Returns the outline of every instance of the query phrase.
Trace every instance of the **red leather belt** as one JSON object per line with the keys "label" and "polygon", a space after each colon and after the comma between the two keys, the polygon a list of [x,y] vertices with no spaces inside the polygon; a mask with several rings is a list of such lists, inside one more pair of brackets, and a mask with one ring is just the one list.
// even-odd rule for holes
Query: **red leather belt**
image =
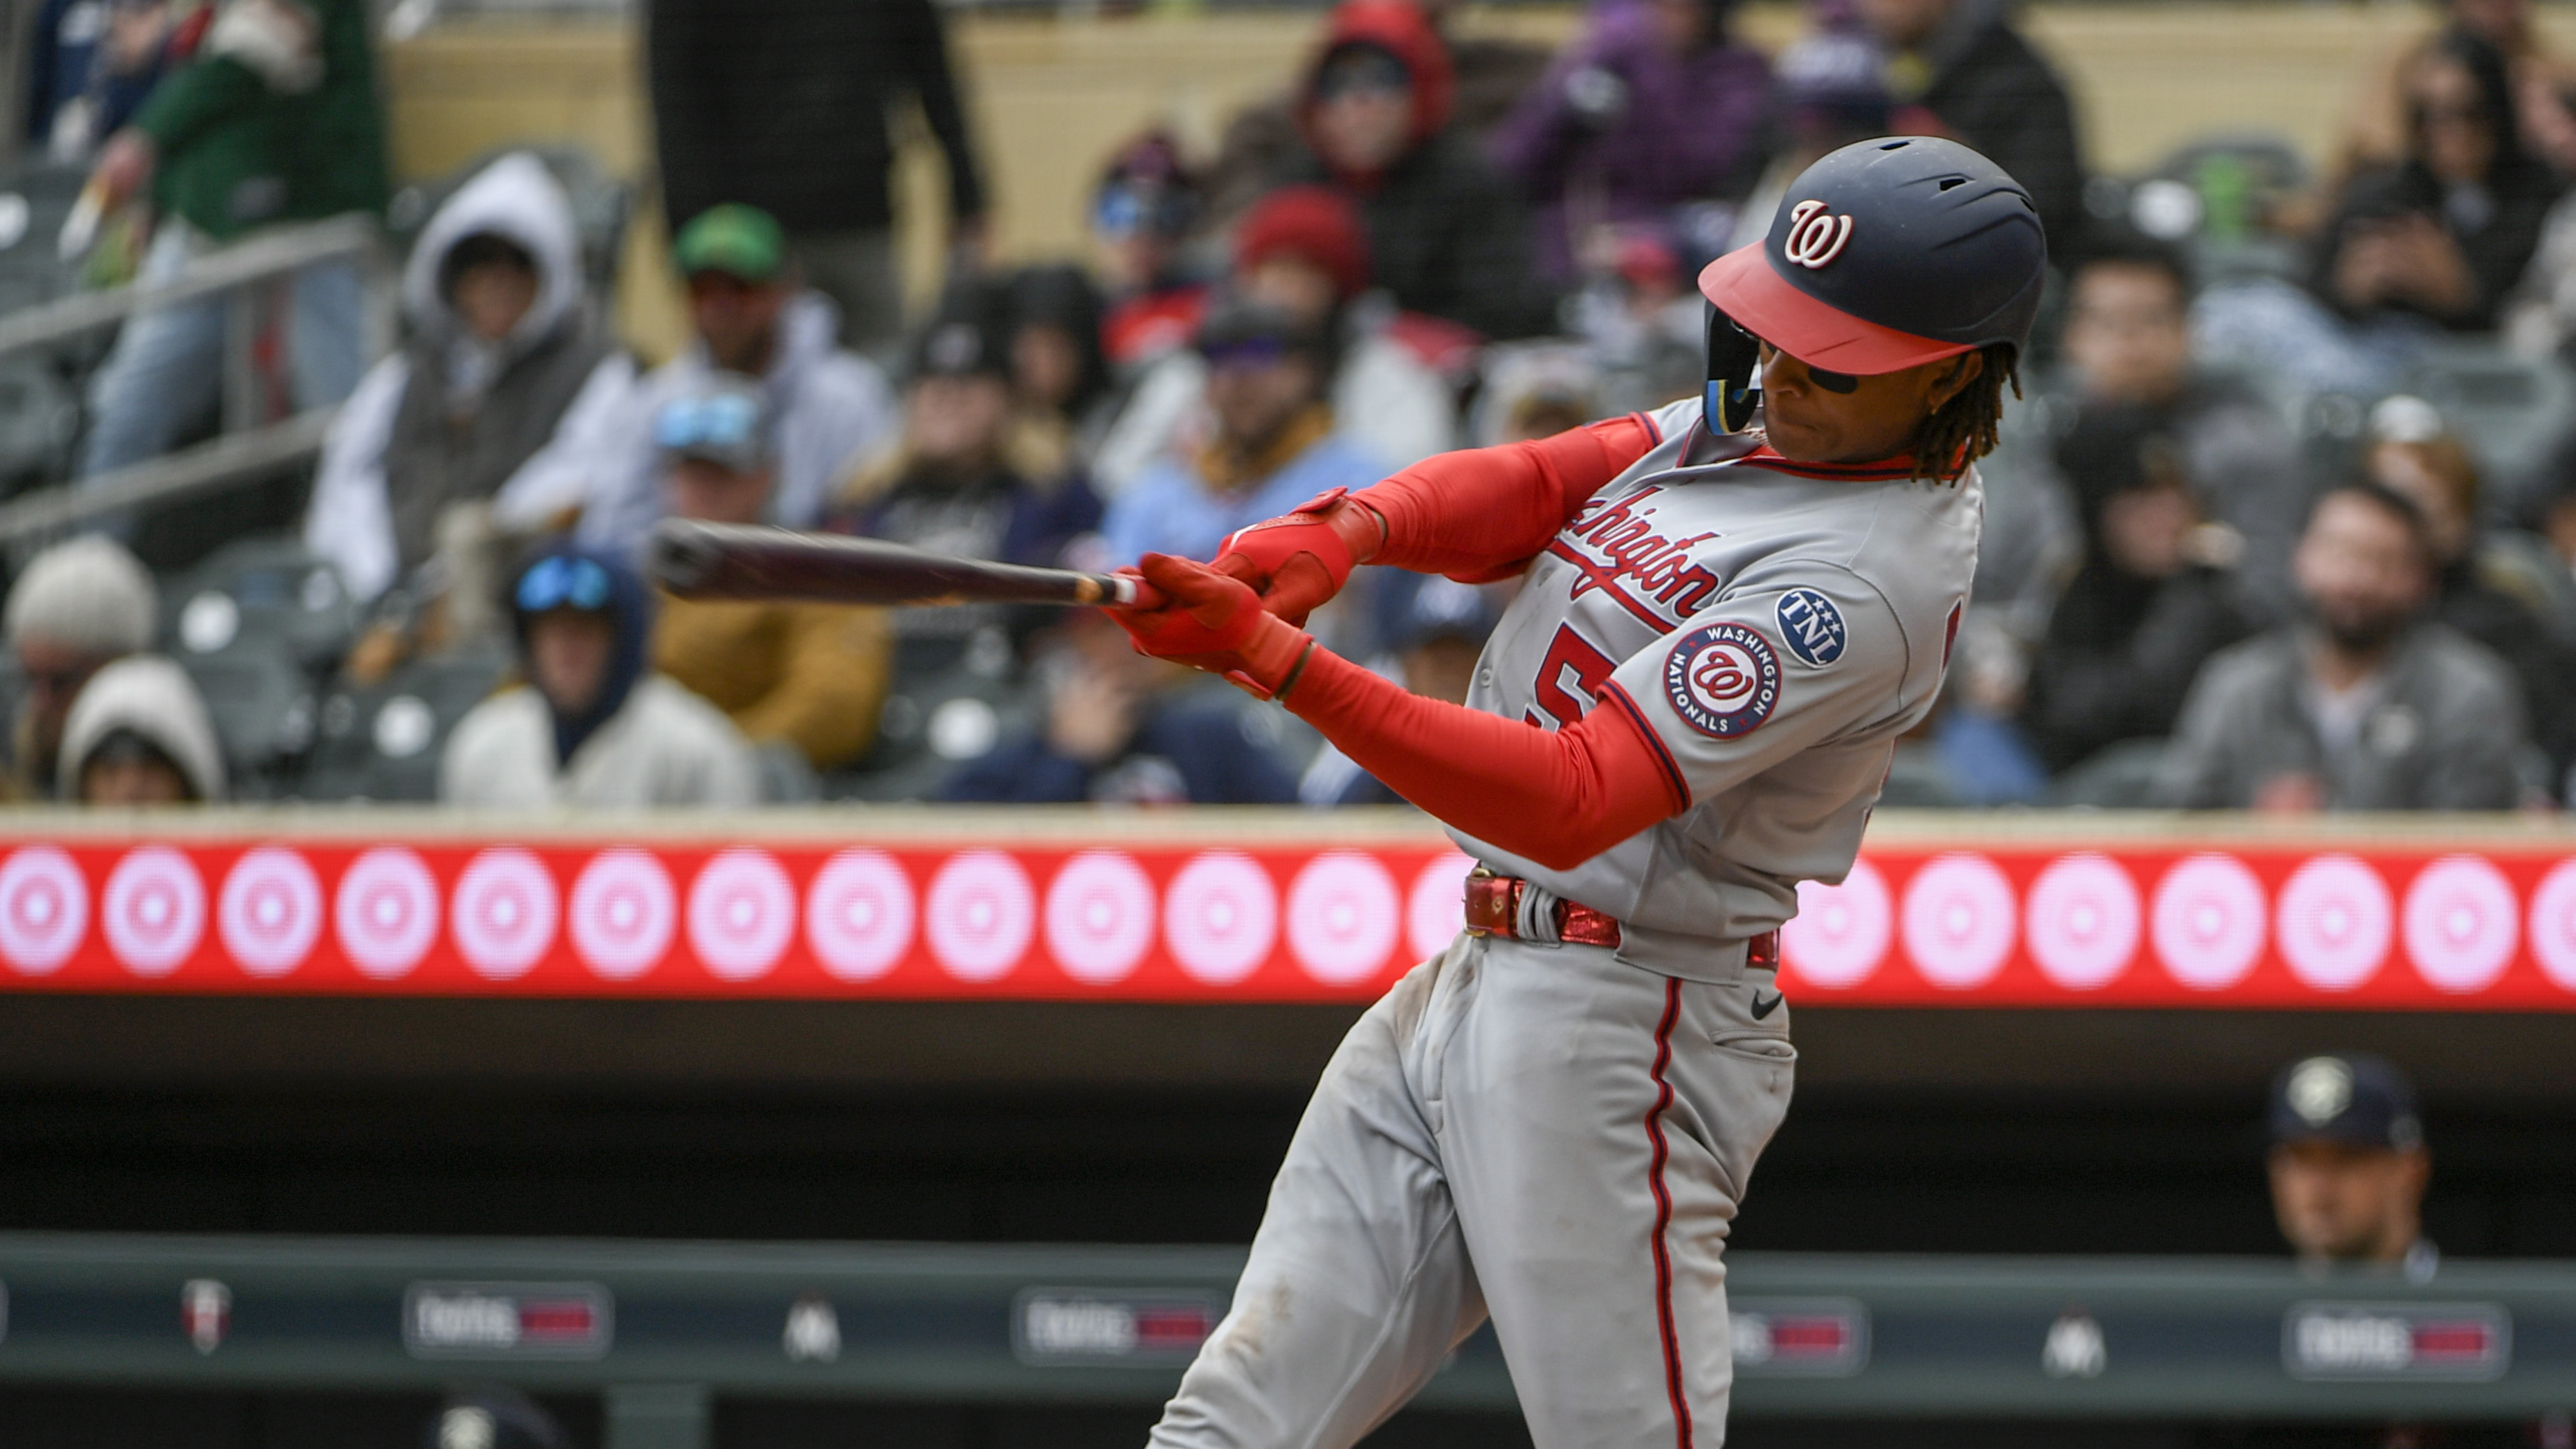
{"label": "red leather belt", "polygon": [[[1523,879],[1476,872],[1465,880],[1465,925],[1468,932],[1518,939],[1520,908],[1529,883]],[[1575,902],[1560,900],[1553,907],[1557,939],[1565,943],[1615,948],[1621,944],[1622,934],[1617,918]],[[1777,969],[1780,943],[1776,929],[1747,940],[1747,967],[1755,969]]]}

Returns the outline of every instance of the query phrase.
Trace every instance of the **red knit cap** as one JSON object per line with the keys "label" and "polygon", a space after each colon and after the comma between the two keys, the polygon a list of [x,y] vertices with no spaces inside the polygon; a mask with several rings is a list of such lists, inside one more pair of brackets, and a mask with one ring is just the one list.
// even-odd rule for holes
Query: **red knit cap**
{"label": "red knit cap", "polygon": [[1312,263],[1333,277],[1339,299],[1347,301],[1368,289],[1370,270],[1365,229],[1358,210],[1342,192],[1321,186],[1289,186],[1269,193],[1244,216],[1235,234],[1234,268],[1237,273],[1247,272],[1274,256],[1287,255]]}

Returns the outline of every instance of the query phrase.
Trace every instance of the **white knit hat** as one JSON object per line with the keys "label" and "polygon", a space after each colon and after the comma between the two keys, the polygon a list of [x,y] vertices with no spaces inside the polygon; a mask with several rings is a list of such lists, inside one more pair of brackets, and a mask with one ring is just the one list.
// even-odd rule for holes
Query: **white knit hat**
{"label": "white knit hat", "polygon": [[166,656],[136,654],[107,665],[85,684],[67,716],[58,761],[58,789],[65,799],[76,799],[85,759],[112,733],[123,728],[143,737],[178,765],[201,802],[221,800],[227,784],[221,748],[203,699],[184,669]]}
{"label": "white knit hat", "polygon": [[86,534],[48,548],[30,563],[7,595],[4,630],[10,644],[39,640],[101,658],[113,658],[150,648],[156,631],[157,593],[148,571],[128,549],[103,534]]}

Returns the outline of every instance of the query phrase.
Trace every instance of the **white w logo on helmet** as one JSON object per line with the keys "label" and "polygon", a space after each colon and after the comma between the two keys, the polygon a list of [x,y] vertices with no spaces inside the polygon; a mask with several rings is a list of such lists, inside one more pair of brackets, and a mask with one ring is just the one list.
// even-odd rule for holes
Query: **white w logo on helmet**
{"label": "white w logo on helmet", "polygon": [[1827,211],[1825,202],[1811,199],[1798,202],[1791,212],[1791,225],[1782,245],[1786,261],[1812,269],[1821,269],[1841,254],[1852,235],[1853,219],[1850,215],[1835,216]]}

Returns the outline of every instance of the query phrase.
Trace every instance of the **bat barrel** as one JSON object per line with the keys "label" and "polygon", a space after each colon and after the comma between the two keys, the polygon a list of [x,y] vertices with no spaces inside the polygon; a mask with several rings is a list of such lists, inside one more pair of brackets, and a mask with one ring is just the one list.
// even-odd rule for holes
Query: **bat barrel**
{"label": "bat barrel", "polygon": [[654,582],[680,598],[787,600],[917,606],[986,602],[1118,606],[1137,602],[1138,584],[1127,577],[1014,565],[940,555],[878,540],[802,533],[786,529],[670,519],[657,526],[648,548],[647,569]]}

